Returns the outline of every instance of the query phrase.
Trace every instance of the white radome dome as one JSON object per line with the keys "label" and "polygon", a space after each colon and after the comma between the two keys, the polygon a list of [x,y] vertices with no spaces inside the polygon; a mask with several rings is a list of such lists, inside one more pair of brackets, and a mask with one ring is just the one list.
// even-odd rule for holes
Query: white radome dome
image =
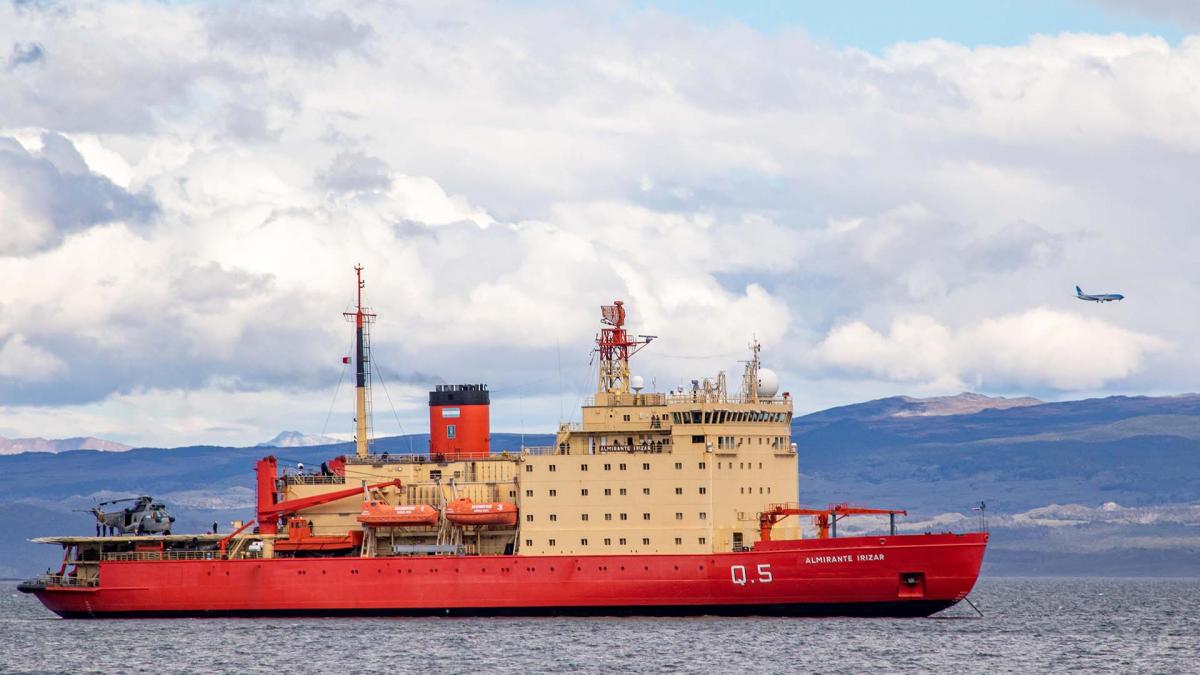
{"label": "white radome dome", "polygon": [[778,376],[774,371],[764,368],[759,368],[758,373],[757,392],[759,397],[769,398],[774,397],[779,390],[780,386],[780,381]]}
{"label": "white radome dome", "polygon": [[644,388],[644,378],[639,375],[635,375],[631,377],[630,382],[631,387],[636,391],[639,391]]}

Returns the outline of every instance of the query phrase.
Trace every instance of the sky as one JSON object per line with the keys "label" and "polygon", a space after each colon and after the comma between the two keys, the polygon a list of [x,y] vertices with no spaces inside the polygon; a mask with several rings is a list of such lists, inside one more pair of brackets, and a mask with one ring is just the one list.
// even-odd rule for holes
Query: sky
{"label": "sky", "polygon": [[[1200,8],[1174,0],[969,3],[810,3],[641,1],[562,4],[536,1],[419,3],[325,0],[300,5],[184,2],[20,2],[0,4],[0,436],[97,436],[135,445],[253,444],[285,430],[351,437],[353,400],[343,364],[353,337],[341,314],[353,303],[355,263],[365,265],[366,299],[374,311],[375,434],[424,432],[426,393],[435,383],[486,382],[492,387],[494,430],[550,432],[595,388],[590,352],[602,304],[624,300],[635,332],[659,336],[634,359],[633,370],[660,391],[725,371],[735,382],[754,337],[801,413],[885,396],[978,393],[1062,398],[1194,392],[1200,361],[1195,349],[1200,152]],[[1072,298],[1077,283],[1089,292],[1123,292],[1127,301],[1096,306]]]}

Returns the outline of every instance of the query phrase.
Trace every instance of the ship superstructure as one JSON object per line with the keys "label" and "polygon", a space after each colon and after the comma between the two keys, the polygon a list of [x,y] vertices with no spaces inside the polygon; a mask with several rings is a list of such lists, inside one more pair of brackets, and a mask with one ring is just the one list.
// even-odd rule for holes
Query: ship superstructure
{"label": "ship superstructure", "polygon": [[[797,448],[790,440],[792,402],[773,372],[762,367],[755,340],[737,387],[731,391],[724,373],[666,392],[647,392],[629,360],[653,338],[628,333],[625,306],[620,300],[601,308],[596,393],[583,404],[580,423],[560,423],[554,445],[496,453],[490,448],[490,393],[484,384],[440,385],[429,393],[430,449],[422,455],[375,453],[370,444],[370,312],[364,308],[362,268],[358,266],[355,323],[355,454],[330,459],[316,472],[283,471],[273,456],[258,461],[256,516],[228,535],[47,538],[66,550],[60,571],[21,585],[64,616],[240,614],[245,613],[524,613],[547,612],[928,614],[965,597],[978,573],[987,534],[896,535],[894,517],[905,512],[835,505],[824,509],[799,508]],[[859,513],[888,514],[894,519],[886,537],[836,538],[837,520]],[[818,537],[801,539],[800,515],[814,516]],[[161,592],[154,598],[125,588],[136,580]],[[286,592],[288,583],[303,583],[307,589],[299,596]],[[218,593],[199,596],[185,587],[196,584]]]}

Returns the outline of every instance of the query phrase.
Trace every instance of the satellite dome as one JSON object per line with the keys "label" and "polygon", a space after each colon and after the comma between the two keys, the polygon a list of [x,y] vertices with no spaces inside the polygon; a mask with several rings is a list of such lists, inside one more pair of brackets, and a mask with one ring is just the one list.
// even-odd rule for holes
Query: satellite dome
{"label": "satellite dome", "polygon": [[644,388],[644,378],[639,375],[635,375],[631,377],[630,382],[631,386],[635,391],[639,391]]}
{"label": "satellite dome", "polygon": [[780,385],[779,377],[774,371],[764,368],[759,368],[758,373],[757,392],[759,397],[769,398],[773,397],[778,392]]}

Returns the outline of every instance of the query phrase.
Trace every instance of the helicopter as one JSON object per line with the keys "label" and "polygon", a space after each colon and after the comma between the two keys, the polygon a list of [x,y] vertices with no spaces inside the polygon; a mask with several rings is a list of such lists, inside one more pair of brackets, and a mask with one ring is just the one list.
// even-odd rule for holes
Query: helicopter
{"label": "helicopter", "polygon": [[[136,535],[161,534],[169,535],[175,518],[168,514],[163,503],[143,494],[138,497],[113,500],[100,503],[88,511],[95,516],[97,536],[113,534],[132,534]],[[104,510],[105,506],[134,501],[130,506],[109,512]]]}

